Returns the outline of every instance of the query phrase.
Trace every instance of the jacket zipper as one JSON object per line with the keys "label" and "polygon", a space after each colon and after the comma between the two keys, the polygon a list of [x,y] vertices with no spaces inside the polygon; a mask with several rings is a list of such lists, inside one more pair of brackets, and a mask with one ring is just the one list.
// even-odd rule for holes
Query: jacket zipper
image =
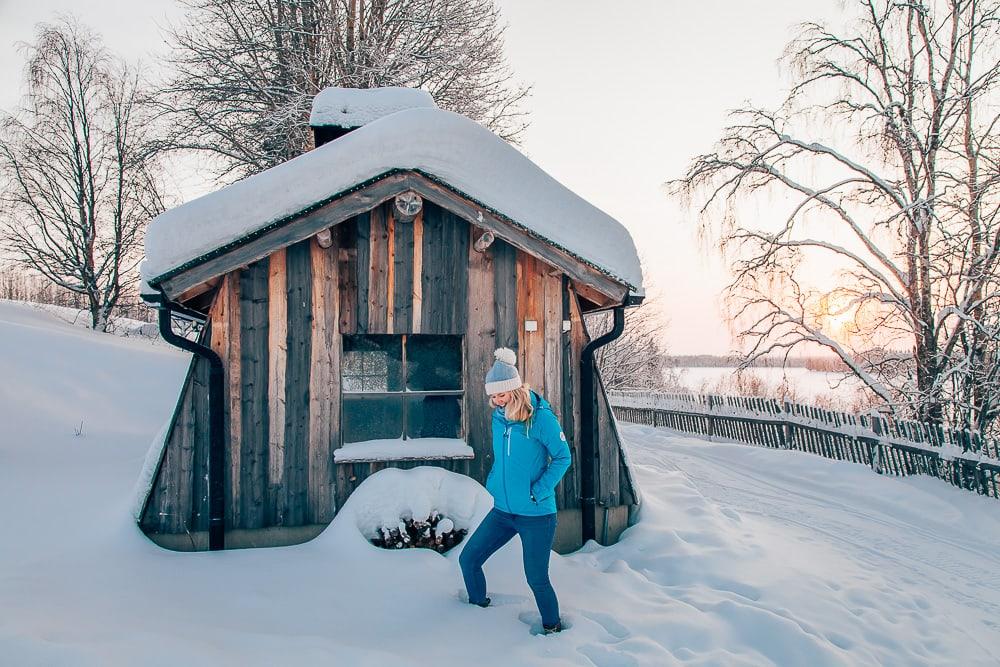
{"label": "jacket zipper", "polygon": [[509,501],[509,496],[506,482],[510,451],[510,424],[505,425],[506,454],[505,457],[503,475],[503,481],[506,503],[509,511],[512,511]]}

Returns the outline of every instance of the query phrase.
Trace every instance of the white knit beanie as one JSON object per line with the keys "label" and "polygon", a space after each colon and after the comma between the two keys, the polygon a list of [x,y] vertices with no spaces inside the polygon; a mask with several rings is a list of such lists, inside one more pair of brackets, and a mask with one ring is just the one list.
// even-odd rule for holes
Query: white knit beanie
{"label": "white knit beanie", "polygon": [[516,367],[517,356],[515,352],[508,348],[497,348],[494,353],[496,361],[486,375],[485,384],[486,394],[491,395],[516,389],[524,385]]}

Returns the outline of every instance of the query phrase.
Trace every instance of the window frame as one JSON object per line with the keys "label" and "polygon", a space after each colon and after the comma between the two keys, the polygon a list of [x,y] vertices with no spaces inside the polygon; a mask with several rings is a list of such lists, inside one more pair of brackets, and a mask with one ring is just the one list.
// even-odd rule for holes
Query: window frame
{"label": "window frame", "polygon": [[[454,396],[458,398],[460,412],[457,439],[467,442],[467,417],[465,368],[466,360],[466,336],[462,334],[412,333],[365,333],[343,334],[340,348],[339,401],[341,427],[338,436],[338,447],[355,443],[345,441],[344,416],[344,397],[390,398],[399,397],[402,403],[400,441],[422,439],[413,437],[408,432],[408,421],[409,403],[411,399],[421,399],[427,396]],[[345,344],[349,338],[375,338],[373,337],[399,338],[401,351],[400,359],[401,391],[349,391],[344,389],[344,370]],[[459,366],[457,370],[460,383],[460,389],[430,390],[407,390],[408,379],[408,341],[415,336],[431,336],[452,338],[457,342]],[[362,375],[353,376],[363,378],[368,376]]]}

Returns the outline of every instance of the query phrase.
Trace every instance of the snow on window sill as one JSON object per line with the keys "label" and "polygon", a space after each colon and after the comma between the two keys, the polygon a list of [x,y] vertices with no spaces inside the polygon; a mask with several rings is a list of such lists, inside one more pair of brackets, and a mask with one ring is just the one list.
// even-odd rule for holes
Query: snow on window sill
{"label": "snow on window sill", "polygon": [[334,451],[334,459],[336,463],[383,461],[449,459],[474,459],[474,451],[461,439],[433,438],[397,439],[379,439],[345,444]]}

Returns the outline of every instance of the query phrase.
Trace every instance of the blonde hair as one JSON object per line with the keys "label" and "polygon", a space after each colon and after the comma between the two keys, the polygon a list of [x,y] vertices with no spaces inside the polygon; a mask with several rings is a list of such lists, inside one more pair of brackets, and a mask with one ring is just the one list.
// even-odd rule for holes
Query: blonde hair
{"label": "blonde hair", "polygon": [[[528,422],[532,416],[533,412],[533,408],[529,391],[529,385],[525,384],[520,387],[511,391],[511,397],[505,408],[505,415],[510,421]],[[498,407],[491,397],[489,401],[491,408]]]}

